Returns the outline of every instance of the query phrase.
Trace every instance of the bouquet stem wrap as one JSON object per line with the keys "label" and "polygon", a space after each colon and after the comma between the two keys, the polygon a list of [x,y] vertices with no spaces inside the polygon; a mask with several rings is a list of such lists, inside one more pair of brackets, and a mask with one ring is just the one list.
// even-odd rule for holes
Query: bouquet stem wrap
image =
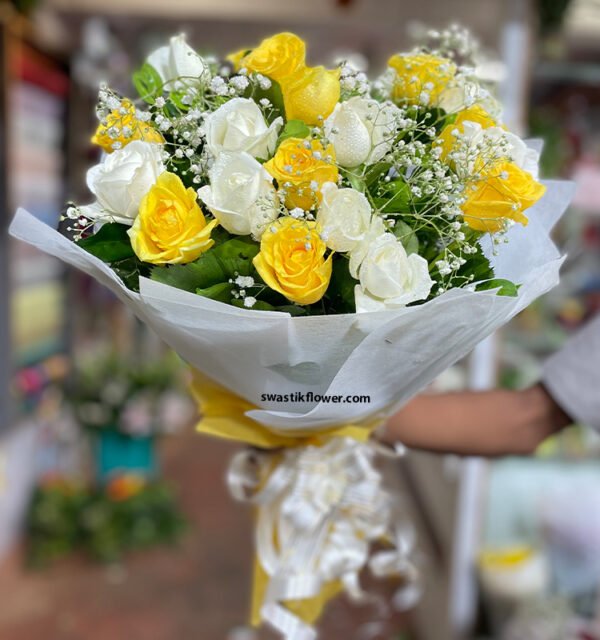
{"label": "bouquet stem wrap", "polygon": [[[200,432],[253,445],[234,456],[228,472],[228,484],[233,498],[253,505],[256,511],[256,546],[251,621],[256,627],[265,621],[287,640],[312,640],[318,636],[314,627],[328,600],[345,590],[353,600],[362,601],[368,597],[360,588],[359,573],[368,565],[375,576],[392,576],[403,578],[406,588],[413,589],[417,574],[409,558],[413,544],[413,528],[396,526],[393,517],[393,498],[383,489],[382,476],[373,463],[378,450],[390,455],[398,455],[368,439],[381,420],[335,427],[316,436],[309,433],[286,437],[255,428],[245,413],[255,407],[195,371],[192,389],[204,416],[197,427]],[[386,550],[372,554],[370,547],[375,542],[386,544]]]}

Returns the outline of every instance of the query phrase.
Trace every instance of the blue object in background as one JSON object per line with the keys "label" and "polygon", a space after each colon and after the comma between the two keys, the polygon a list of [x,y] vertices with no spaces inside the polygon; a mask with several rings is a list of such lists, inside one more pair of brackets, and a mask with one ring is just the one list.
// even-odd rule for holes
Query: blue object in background
{"label": "blue object in background", "polygon": [[134,437],[120,433],[112,429],[105,428],[100,430],[96,440],[95,453],[96,461],[97,479],[102,483],[106,482],[119,473],[136,473],[147,477],[155,475],[157,468],[157,463],[154,437]]}

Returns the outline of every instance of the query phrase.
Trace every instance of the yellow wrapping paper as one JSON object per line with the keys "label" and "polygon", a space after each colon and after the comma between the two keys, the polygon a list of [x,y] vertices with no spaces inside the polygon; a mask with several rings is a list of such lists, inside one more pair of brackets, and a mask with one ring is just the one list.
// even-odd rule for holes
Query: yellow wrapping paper
{"label": "yellow wrapping paper", "polygon": [[[292,434],[274,432],[247,417],[245,413],[258,407],[219,385],[198,371],[193,369],[192,393],[199,406],[202,417],[196,428],[200,433],[247,444],[258,448],[271,449],[319,444],[332,437],[349,437],[361,442],[367,441],[373,431],[382,421],[374,420],[361,424],[333,427],[316,435],[312,432],[303,432],[296,431]],[[325,584],[319,595],[315,597],[296,601],[288,601],[281,603],[304,622],[311,625],[317,622],[328,602],[342,591],[343,587],[338,580]],[[269,580],[268,576],[255,556],[251,612],[251,624],[258,627],[261,623],[261,610]]]}

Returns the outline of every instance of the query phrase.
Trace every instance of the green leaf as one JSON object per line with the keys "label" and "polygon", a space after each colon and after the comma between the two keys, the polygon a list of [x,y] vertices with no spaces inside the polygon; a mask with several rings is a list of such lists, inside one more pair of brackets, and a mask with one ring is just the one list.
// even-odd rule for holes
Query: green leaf
{"label": "green leaf", "polygon": [[343,173],[351,184],[352,188],[361,193],[364,193],[366,189],[366,184],[364,178],[361,176],[357,175],[351,171],[348,171]]}
{"label": "green leaf", "polygon": [[78,241],[77,244],[83,249],[107,263],[121,260],[135,256],[129,237],[127,234],[128,226],[116,223],[106,223],[93,235]]}
{"label": "green leaf", "polygon": [[376,206],[382,213],[391,213],[406,212],[410,211],[410,204],[412,200],[412,196],[409,185],[403,179],[396,179],[384,184],[384,187],[379,195],[373,199]]}
{"label": "green leaf", "polygon": [[366,172],[364,180],[366,185],[369,189],[377,184],[381,179],[385,177],[389,171],[392,166],[392,164],[388,162],[380,162],[370,165]]}
{"label": "green leaf", "polygon": [[163,88],[163,82],[161,77],[153,66],[146,62],[140,69],[133,73],[132,81],[140,97],[149,104],[153,104],[156,98],[162,94]]}
{"label": "green leaf", "polygon": [[196,293],[201,296],[227,303],[231,301],[232,296],[231,294],[233,286],[230,282],[222,282],[206,288],[200,288],[196,289]]}
{"label": "green leaf", "polygon": [[277,145],[289,138],[299,138],[304,139],[310,135],[310,128],[301,120],[289,120],[280,133],[277,143]]}
{"label": "green leaf", "polygon": [[[278,310],[274,306],[266,302],[261,300],[257,300],[251,308],[253,310],[258,310],[271,311]],[[239,298],[231,300],[231,305],[241,308],[246,308],[242,299]]]}
{"label": "green leaf", "polygon": [[418,253],[419,247],[419,241],[417,236],[413,229],[406,223],[398,219],[397,218],[393,230],[394,235],[400,240],[406,250],[407,254]]}
{"label": "green leaf", "polygon": [[355,309],[354,289],[357,282],[351,275],[349,271],[349,261],[345,258],[341,256],[334,256],[331,281],[327,290],[327,297],[335,311],[341,313],[353,313]]}
{"label": "green leaf", "polygon": [[185,91],[171,91],[169,94],[169,98],[173,105],[175,105],[180,112],[186,112],[190,110],[190,105],[183,102],[183,98],[188,92],[184,90]]}
{"label": "green leaf", "polygon": [[111,267],[129,289],[134,291],[139,292],[139,276],[148,276],[150,268],[150,264],[142,263],[136,256],[111,263]]}
{"label": "green leaf", "polygon": [[253,99],[257,104],[263,99],[267,99],[271,103],[272,108],[267,109],[267,120],[269,125],[278,117],[284,117],[285,111],[282,91],[278,82],[271,80],[271,86],[267,89],[262,89],[254,83],[250,85],[244,93],[244,97]]}
{"label": "green leaf", "polygon": [[228,280],[238,275],[248,276],[255,274],[252,260],[259,250],[258,244],[250,239],[236,237],[212,248],[194,262],[182,265],[161,266],[153,268],[151,274],[151,279],[178,288],[195,293],[198,289],[207,289],[221,283],[228,283]]}
{"label": "green leaf", "polygon": [[494,278],[494,272],[488,259],[482,252],[479,246],[477,253],[469,255],[464,265],[462,265],[455,275],[469,280],[472,282],[479,282],[488,281]]}
{"label": "green leaf", "polygon": [[482,282],[476,285],[476,291],[484,291],[497,289],[497,295],[511,297],[516,297],[520,286],[506,279],[499,279],[493,279]]}

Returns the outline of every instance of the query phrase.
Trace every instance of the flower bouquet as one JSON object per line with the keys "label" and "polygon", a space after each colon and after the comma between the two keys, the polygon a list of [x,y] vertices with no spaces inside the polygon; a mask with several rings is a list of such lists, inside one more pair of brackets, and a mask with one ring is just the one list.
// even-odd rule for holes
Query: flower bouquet
{"label": "flower bouquet", "polygon": [[[203,410],[199,431],[253,446],[234,458],[228,475],[233,495],[256,507],[256,572],[252,612],[254,623],[267,622],[289,640],[316,638],[314,625],[327,599],[343,589],[357,600],[366,599],[357,576],[368,565],[377,576],[405,576],[405,590],[411,588],[410,531],[394,523],[392,502],[372,461],[380,448],[370,436],[393,412],[480,341],[557,283],[561,259],[548,234],[570,199],[571,185],[537,180],[538,151],[502,126],[498,104],[476,77],[465,33],[455,30],[438,34],[428,46],[390,57],[387,70],[374,82],[347,64],[331,69],[306,65],[304,41],[284,32],[220,61],[201,57],[179,36],[151,54],[132,79],[140,98],[134,102],[102,86],[99,96],[99,126],[93,140],[106,151],[100,163],[87,172],[93,203],[67,208],[69,240],[21,210],[11,225],[11,234],[82,269],[110,288],[196,370],[194,390]],[[384,546],[372,554],[373,542]]]}

